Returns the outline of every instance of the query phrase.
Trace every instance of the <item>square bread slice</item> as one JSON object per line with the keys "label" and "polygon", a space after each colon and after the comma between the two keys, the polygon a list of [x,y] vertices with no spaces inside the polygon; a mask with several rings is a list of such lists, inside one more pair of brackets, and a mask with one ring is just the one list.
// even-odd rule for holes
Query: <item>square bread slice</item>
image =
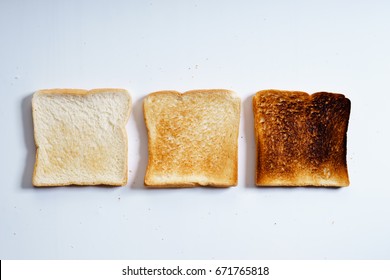
{"label": "square bread slice", "polygon": [[148,135],[148,145],[149,157],[145,180],[145,186],[164,187],[179,187],[202,186],[225,187],[237,185],[237,171],[238,139],[240,116],[240,98],[232,91],[220,89],[216,90],[195,90],[186,92],[182,94],[175,91],[164,91],[152,93],[144,99],[144,114]]}
{"label": "square bread slice", "polygon": [[131,107],[131,97],[125,89],[95,89],[90,91],[77,89],[51,89],[38,91],[33,95],[32,104],[35,143],[36,147],[36,158],[33,176],[33,186],[92,185],[126,185],[128,172],[127,136],[125,126],[129,118]]}
{"label": "square bread slice", "polygon": [[320,92],[310,95],[304,92],[294,91],[264,90],[256,93],[253,99],[253,103],[256,149],[257,153],[256,186],[305,186],[340,187],[349,185],[346,157],[346,137],[350,112],[350,101],[341,94],[335,94],[324,92]]}

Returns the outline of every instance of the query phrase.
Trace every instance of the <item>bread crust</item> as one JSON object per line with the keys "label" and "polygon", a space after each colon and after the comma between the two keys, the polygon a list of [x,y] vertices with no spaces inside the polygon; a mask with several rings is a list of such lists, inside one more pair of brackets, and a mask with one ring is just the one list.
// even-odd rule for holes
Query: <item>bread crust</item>
{"label": "bread crust", "polygon": [[33,96],[32,101],[32,116],[34,121],[36,118],[36,113],[35,100],[37,96],[46,94],[51,95],[78,95],[82,96],[95,94],[99,94],[107,92],[112,93],[119,93],[126,94],[128,102],[127,107],[126,116],[120,128],[122,136],[125,141],[125,152],[126,158],[125,165],[122,172],[124,176],[123,181],[119,182],[115,182],[109,181],[99,180],[91,182],[72,180],[65,183],[47,183],[43,184],[38,181],[37,176],[37,169],[39,162],[39,147],[37,139],[37,131],[34,127],[34,140],[36,149],[34,169],[33,171],[32,182],[33,186],[38,187],[45,187],[68,186],[72,185],[79,186],[95,185],[114,186],[122,186],[127,184],[128,178],[128,162],[127,158],[128,150],[128,141],[126,129],[126,125],[129,118],[130,117],[132,101],[131,96],[127,90],[118,88],[100,88],[88,90],[83,89],[67,88],[56,88],[52,89],[44,89],[36,91]]}
{"label": "bread crust", "polygon": [[[144,117],[148,135],[148,153],[149,151],[148,166],[145,176],[144,184],[149,187],[156,188],[174,188],[199,186],[222,187],[237,186],[238,134],[240,107],[240,98],[233,91],[222,89],[209,89],[207,90],[193,90],[182,93],[175,91],[160,91],[149,94],[144,101]],[[178,155],[168,163],[166,161],[161,163],[162,154],[162,149],[171,149],[165,140],[159,141],[158,138],[172,137],[178,139],[184,134],[176,134],[170,128],[175,122],[174,117],[187,118],[183,126],[196,130],[198,125],[187,115],[196,115],[199,110],[204,113],[205,108],[199,103],[208,101],[212,104],[223,108],[225,105],[230,113],[227,116],[232,127],[227,128],[222,126],[221,129],[228,129],[233,135],[232,143],[226,143],[227,148],[230,159],[227,159],[233,164],[229,168],[230,172],[228,176],[224,178],[218,178],[214,172],[208,172],[207,168],[215,158],[209,156],[201,147],[197,148],[188,148],[192,145],[187,141],[177,140],[179,145],[186,146],[188,151],[183,151],[184,156]],[[157,120],[156,112],[152,112],[152,99],[161,100],[162,97],[171,100],[177,100],[178,107],[185,106],[189,108],[179,113],[177,108],[166,109],[172,101],[160,105],[170,112],[172,118],[162,118]],[[189,158],[194,155],[190,153],[201,154],[205,161],[195,163],[189,159],[187,165],[182,164],[186,155]],[[168,136],[161,131],[156,130],[156,122],[164,123],[163,128],[167,131],[173,132],[173,134]],[[157,171],[167,167],[170,170],[164,174],[165,178],[160,178]],[[196,136],[187,130],[184,137],[191,137],[196,138]],[[195,173],[192,177],[185,169],[192,169]],[[212,98],[218,98],[225,99],[225,101],[212,101]],[[215,140],[219,146],[221,140],[215,137]],[[163,145],[159,147],[155,147],[157,142]],[[208,144],[213,145],[205,139],[201,139]],[[209,110],[219,110],[210,106]],[[215,134],[215,132],[210,131],[209,136]],[[194,102],[194,105],[188,105],[188,102]],[[185,96],[189,97],[187,101],[184,101]],[[181,165],[177,169],[174,165]],[[220,157],[226,156],[223,152]],[[203,116],[199,116],[201,120]]]}
{"label": "bread crust", "polygon": [[340,187],[349,185],[346,157],[346,141],[350,110],[350,100],[341,94],[318,92],[311,95],[300,91],[284,91],[271,89],[257,92],[253,99],[253,106],[256,150],[256,186],[309,186]]}
{"label": "bread crust", "polygon": [[52,89],[45,89],[39,90],[34,94],[57,94],[78,95],[84,95],[100,93],[108,92],[115,93],[113,92],[120,93],[124,93],[128,94],[128,91],[124,89],[116,88],[100,88],[88,90],[83,89],[71,88],[54,88]]}

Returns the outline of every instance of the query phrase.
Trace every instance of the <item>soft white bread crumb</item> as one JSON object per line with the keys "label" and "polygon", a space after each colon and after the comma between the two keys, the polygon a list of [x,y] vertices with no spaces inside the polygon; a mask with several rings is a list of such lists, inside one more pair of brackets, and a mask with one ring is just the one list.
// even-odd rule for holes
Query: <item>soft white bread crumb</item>
{"label": "soft white bread crumb", "polygon": [[127,181],[127,135],[125,127],[129,117],[131,108],[131,97],[125,89],[95,89],[90,91],[75,89],[52,89],[38,91],[33,95],[32,104],[35,142],[36,146],[36,159],[33,176],[33,186],[89,185],[125,185]]}

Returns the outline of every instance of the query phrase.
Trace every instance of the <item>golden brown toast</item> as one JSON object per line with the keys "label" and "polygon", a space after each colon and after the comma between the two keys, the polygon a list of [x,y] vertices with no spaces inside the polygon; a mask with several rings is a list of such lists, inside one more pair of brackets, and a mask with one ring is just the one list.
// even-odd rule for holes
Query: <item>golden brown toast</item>
{"label": "golden brown toast", "polygon": [[350,100],[343,95],[324,92],[320,92],[310,95],[304,92],[296,91],[264,90],[256,93],[253,99],[253,104],[256,148],[257,152],[256,185],[261,186],[323,186],[335,187],[348,186],[349,182],[346,159],[346,136],[350,112]]}
{"label": "golden brown toast", "polygon": [[182,94],[175,91],[163,91],[150,94],[144,99],[144,114],[148,135],[148,145],[149,157],[145,180],[145,186],[163,187],[204,186],[225,187],[237,185],[237,165],[238,139],[240,115],[240,100],[233,91],[223,90],[193,90]]}

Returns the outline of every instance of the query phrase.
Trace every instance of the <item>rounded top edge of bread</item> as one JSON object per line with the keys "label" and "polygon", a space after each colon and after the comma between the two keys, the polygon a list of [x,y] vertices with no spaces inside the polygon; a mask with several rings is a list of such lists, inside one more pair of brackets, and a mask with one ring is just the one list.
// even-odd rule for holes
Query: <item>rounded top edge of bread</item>
{"label": "rounded top edge of bread", "polygon": [[324,95],[331,96],[342,99],[344,99],[344,98],[349,100],[344,94],[338,93],[328,92],[323,91],[319,92],[316,92],[310,95],[311,99],[312,98]]}
{"label": "rounded top edge of bread", "polygon": [[306,93],[308,92],[289,90],[268,89],[266,90],[262,90],[255,93],[254,97],[264,95],[274,95],[272,94],[284,96],[298,95],[301,97],[311,99],[319,96],[324,95],[332,96],[338,98],[345,98],[347,99],[344,94],[321,91],[322,92],[316,92],[312,94]]}
{"label": "rounded top edge of bread", "polygon": [[267,89],[265,90],[261,90],[257,92],[256,92],[255,96],[265,95],[269,94],[286,95],[293,95],[291,94],[299,95],[307,97],[311,96],[310,95],[309,93],[301,91],[287,90],[271,89]]}
{"label": "rounded top edge of bread", "polygon": [[124,93],[129,94],[129,93],[126,89],[118,88],[98,88],[89,90],[73,88],[54,88],[50,89],[42,89],[35,92],[34,95],[39,94],[64,94],[79,95],[83,95],[99,93],[103,93],[107,92],[114,93],[112,92],[120,93]]}
{"label": "rounded top edge of bread", "polygon": [[33,119],[34,117],[34,109],[37,105],[40,99],[40,96],[49,95],[65,95],[84,96],[96,94],[113,93],[117,93],[125,97],[127,106],[128,107],[125,120],[127,121],[130,117],[132,102],[132,98],[130,94],[126,89],[116,88],[100,88],[88,90],[81,89],[63,88],[56,88],[52,89],[44,89],[36,91],[32,97]]}
{"label": "rounded top edge of bread", "polygon": [[186,92],[181,92],[173,90],[165,90],[153,92],[147,95],[147,97],[152,96],[164,94],[169,95],[169,94],[178,95],[199,94],[197,93],[216,94],[225,94],[230,96],[233,98],[235,98],[240,99],[240,98],[236,92],[231,90],[223,89],[193,89],[195,90],[184,91]]}

